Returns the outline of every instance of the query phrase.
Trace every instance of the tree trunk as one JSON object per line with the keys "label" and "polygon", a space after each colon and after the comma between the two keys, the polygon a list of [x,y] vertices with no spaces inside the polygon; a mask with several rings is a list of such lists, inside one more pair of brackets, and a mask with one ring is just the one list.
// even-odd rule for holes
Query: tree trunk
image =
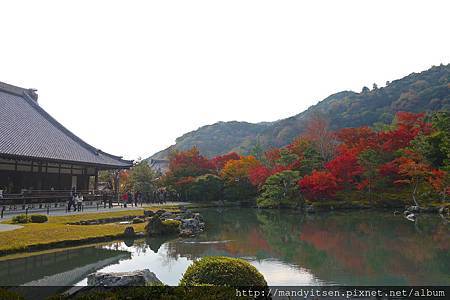
{"label": "tree trunk", "polygon": [[416,197],[415,197],[418,185],[418,181],[416,181],[414,185],[414,187],[412,195],[413,200],[416,206],[419,206],[418,202],[416,201]]}

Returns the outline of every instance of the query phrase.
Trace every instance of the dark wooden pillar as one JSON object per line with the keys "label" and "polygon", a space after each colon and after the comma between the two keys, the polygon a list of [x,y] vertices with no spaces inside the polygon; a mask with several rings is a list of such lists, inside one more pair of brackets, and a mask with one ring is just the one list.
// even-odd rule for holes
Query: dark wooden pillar
{"label": "dark wooden pillar", "polygon": [[57,189],[59,190],[63,189],[61,187],[61,164],[58,164],[58,176]]}
{"label": "dark wooden pillar", "polygon": [[94,190],[95,192],[98,188],[98,170],[96,167],[95,171],[94,186]]}

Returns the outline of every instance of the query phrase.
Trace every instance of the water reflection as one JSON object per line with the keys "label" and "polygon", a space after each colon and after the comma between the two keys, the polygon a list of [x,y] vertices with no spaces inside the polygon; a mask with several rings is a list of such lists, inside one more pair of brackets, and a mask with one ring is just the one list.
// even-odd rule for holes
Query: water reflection
{"label": "water reflection", "polygon": [[[231,209],[221,210],[209,209],[202,212],[208,225],[207,231],[199,237],[191,239],[162,239],[130,240],[93,247],[70,250],[78,255],[61,263],[49,256],[41,255],[26,259],[45,263],[24,269],[23,265],[32,265],[31,261],[24,264],[23,259],[0,262],[0,282],[14,284],[43,284],[56,280],[55,274],[70,272],[78,274],[71,279],[79,285],[85,285],[87,273],[99,270],[107,272],[129,271],[148,268],[167,284],[176,285],[184,272],[193,260],[209,255],[224,255],[247,259],[261,271],[271,285],[315,285],[326,284],[355,285],[450,285],[449,228],[438,216],[421,216],[416,224],[389,213],[358,212],[306,215],[285,211],[260,211],[249,209]],[[27,276],[10,276],[11,267],[3,268],[8,265],[23,266],[14,270],[19,274],[25,272]],[[83,266],[91,266],[82,272],[78,269]],[[57,254],[62,257],[70,254]]]}
{"label": "water reflection", "polygon": [[89,274],[108,265],[115,264],[121,260],[127,259],[131,259],[131,253],[127,251],[115,251],[104,248],[88,247],[44,254],[3,261],[0,262],[0,286],[15,286],[19,285],[38,286],[69,286],[74,284],[86,277]]}

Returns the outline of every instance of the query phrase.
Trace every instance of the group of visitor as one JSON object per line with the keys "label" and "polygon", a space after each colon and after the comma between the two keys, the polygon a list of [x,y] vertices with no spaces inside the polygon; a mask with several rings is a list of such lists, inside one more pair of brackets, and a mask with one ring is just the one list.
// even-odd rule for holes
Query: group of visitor
{"label": "group of visitor", "polygon": [[82,194],[76,192],[75,188],[74,187],[71,191],[71,196],[68,203],[68,211],[71,211],[72,206],[74,209],[74,211],[78,211],[81,212],[83,208],[83,204],[84,198]]}
{"label": "group of visitor", "polygon": [[129,191],[128,191],[122,195],[122,200],[124,207],[127,207],[128,204],[132,206],[133,206],[134,203],[134,206],[137,207],[139,203],[142,203],[142,194],[140,191],[136,191],[134,194]]}

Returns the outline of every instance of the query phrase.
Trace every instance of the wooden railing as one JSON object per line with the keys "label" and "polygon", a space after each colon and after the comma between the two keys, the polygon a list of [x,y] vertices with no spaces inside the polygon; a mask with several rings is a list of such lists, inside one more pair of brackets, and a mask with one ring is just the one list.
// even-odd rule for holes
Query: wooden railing
{"label": "wooden railing", "polygon": [[[0,217],[3,218],[4,213],[14,213],[20,211],[28,212],[30,210],[46,210],[48,214],[50,210],[59,209],[63,209],[67,210],[69,200],[72,198],[71,191],[63,190],[65,191],[57,190],[35,190],[31,191],[25,191],[19,194],[4,194],[0,198]],[[77,191],[77,193],[82,194],[84,199],[83,204],[84,207],[105,207],[107,202],[116,202],[117,197],[112,193],[104,194],[99,191]],[[117,205],[119,203],[113,203]]]}

